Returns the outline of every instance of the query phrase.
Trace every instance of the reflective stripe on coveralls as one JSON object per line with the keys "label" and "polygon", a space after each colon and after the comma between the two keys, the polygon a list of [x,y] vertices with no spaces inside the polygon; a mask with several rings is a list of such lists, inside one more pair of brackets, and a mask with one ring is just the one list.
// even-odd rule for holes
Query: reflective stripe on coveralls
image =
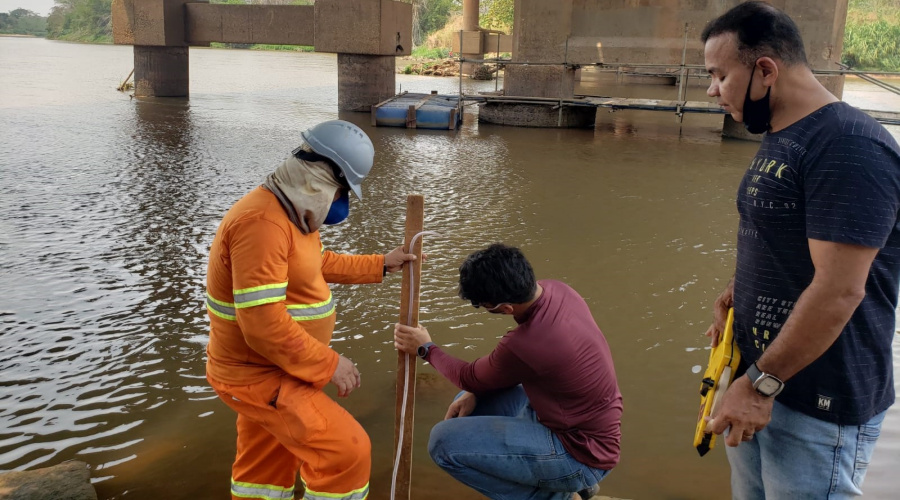
{"label": "reflective stripe on coveralls", "polygon": [[235,302],[235,307],[239,309],[286,300],[287,282],[265,285],[232,291]]}
{"label": "reflective stripe on coveralls", "polygon": [[312,491],[307,486],[305,480],[304,482],[301,477],[305,490],[304,500],[366,500],[369,492],[369,485],[368,483],[363,487],[345,494],[325,493]]}
{"label": "reflective stripe on coveralls", "polygon": [[333,296],[330,292],[328,299],[319,303],[309,304],[286,305],[288,311],[295,321],[305,321],[319,319],[329,316],[335,312],[335,304],[333,300]]}
{"label": "reflective stripe on coveralls", "polygon": [[230,303],[214,299],[207,291],[207,299],[206,303],[208,311],[216,316],[229,321],[236,321],[236,311],[234,307],[234,303]]}
{"label": "reflective stripe on coveralls", "polygon": [[231,492],[234,497],[266,500],[289,500],[293,499],[294,493],[294,488],[290,487],[286,488],[272,485],[265,485],[242,482],[237,482],[232,477],[231,486]]}
{"label": "reflective stripe on coveralls", "polygon": [[[321,302],[310,304],[291,304],[285,305],[289,313],[295,321],[307,321],[319,319],[327,317],[335,312],[335,305],[333,296],[330,292],[328,299]],[[206,304],[209,311],[216,316],[229,321],[236,321],[236,309],[251,306],[243,306],[218,300],[207,294],[207,299]],[[253,305],[263,305],[261,303]],[[283,296],[280,300],[284,300]]]}

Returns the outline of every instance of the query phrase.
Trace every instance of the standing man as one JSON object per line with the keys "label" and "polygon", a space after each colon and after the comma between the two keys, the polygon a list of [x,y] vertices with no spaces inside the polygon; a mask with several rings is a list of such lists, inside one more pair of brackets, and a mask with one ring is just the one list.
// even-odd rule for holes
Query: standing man
{"label": "standing man", "polygon": [[526,499],[567,500],[594,496],[600,482],[618,462],[622,403],[609,346],[581,296],[562,282],[547,280],[536,282],[531,265],[517,248],[496,244],[469,255],[460,268],[460,297],[490,313],[511,315],[519,326],[507,333],[489,355],[470,363],[455,358],[434,344],[426,328],[395,325],[395,346],[401,351],[418,354],[463,391],[450,406],[444,421],[437,424],[430,433],[429,452],[435,462],[453,477],[493,499],[520,500]]}
{"label": "standing man", "polygon": [[348,216],[350,190],[361,200],[361,183],[373,165],[374,147],[362,129],[344,120],[322,122],[301,134],[305,142],[268,177],[263,184],[243,197],[225,215],[212,244],[208,268],[207,305],[211,325],[206,377],[221,399],[237,413],[237,454],[232,470],[231,493],[233,499],[294,499],[295,478],[299,469],[307,500],[363,500],[368,496],[371,459],[369,437],[352,416],[322,391],[325,384],[333,383],[343,398],[360,386],[360,375],[352,362],[329,347],[335,323],[335,304],[327,283],[379,283],[385,273],[399,270],[403,263],[416,258],[398,248],[386,255],[338,255],[324,249],[317,230],[324,224],[337,224]]}
{"label": "standing man", "polygon": [[766,132],[758,152],[744,176],[736,199],[740,219],[735,276],[715,302],[715,321],[707,333],[716,342],[723,329],[727,307],[735,308],[734,332],[741,352],[741,368],[708,426],[716,435],[727,431],[727,454],[732,470],[732,492],[734,499],[844,499],[858,496],[886,409],[894,402],[891,349],[900,279],[900,148],[887,131],[867,115],[837,99],[818,82],[808,66],[799,29],[787,15],[764,2],[746,2],[711,22],[704,30],[705,65],[713,81],[707,93],[753,133]]}

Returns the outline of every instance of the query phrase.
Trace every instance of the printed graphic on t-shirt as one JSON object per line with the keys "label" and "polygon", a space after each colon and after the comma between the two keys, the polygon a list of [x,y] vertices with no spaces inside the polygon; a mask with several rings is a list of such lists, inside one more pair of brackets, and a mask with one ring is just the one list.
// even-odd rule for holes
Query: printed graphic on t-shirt
{"label": "printed graphic on t-shirt", "polygon": [[786,210],[796,210],[798,206],[798,200],[784,197],[780,193],[780,188],[795,183],[796,169],[786,162],[779,159],[756,156],[749,166],[748,171],[745,177],[744,195],[750,198],[749,202],[751,206],[764,209]]}
{"label": "printed graphic on t-shirt", "polygon": [[781,300],[773,297],[758,296],[755,315],[751,331],[753,338],[753,346],[762,354],[777,334],[793,308],[794,302],[785,300]]}

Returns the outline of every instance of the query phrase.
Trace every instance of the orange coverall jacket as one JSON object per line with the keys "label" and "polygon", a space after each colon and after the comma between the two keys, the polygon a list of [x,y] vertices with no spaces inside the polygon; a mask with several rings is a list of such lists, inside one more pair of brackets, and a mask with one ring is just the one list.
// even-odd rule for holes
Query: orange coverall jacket
{"label": "orange coverall jacket", "polygon": [[318,231],[303,235],[292,223],[274,195],[261,186],[246,195],[229,210],[221,223],[211,247],[207,281],[207,307],[211,323],[207,367],[208,377],[231,386],[253,384],[285,372],[320,389],[330,381],[337,366],[338,354],[328,347],[335,324],[335,304],[327,283],[377,283],[383,280],[384,255],[343,255],[324,250]]}

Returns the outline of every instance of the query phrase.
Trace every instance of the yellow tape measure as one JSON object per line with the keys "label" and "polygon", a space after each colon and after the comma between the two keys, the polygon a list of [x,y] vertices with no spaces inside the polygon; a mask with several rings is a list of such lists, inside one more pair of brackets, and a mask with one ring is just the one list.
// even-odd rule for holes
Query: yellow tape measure
{"label": "yellow tape measure", "polygon": [[734,339],[733,329],[734,313],[733,309],[729,309],[725,329],[717,346],[711,350],[708,366],[703,376],[700,389],[700,409],[694,437],[694,446],[702,457],[715,446],[716,435],[706,432],[706,418],[714,414],[722,397],[729,386],[740,361],[740,354]]}

